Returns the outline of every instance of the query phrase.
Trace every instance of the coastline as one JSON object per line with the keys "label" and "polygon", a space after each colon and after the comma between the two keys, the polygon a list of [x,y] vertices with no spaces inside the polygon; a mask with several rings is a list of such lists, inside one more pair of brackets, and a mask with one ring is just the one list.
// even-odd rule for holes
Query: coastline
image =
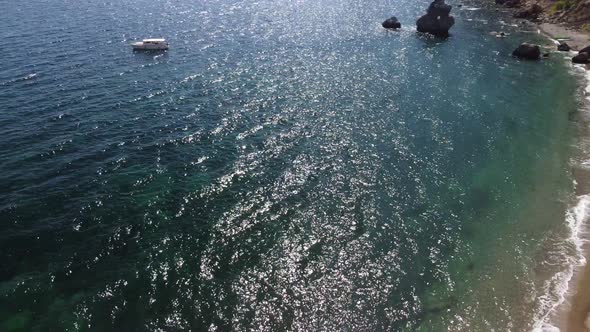
{"label": "coastline", "polygon": [[[577,205],[572,208],[577,215],[579,244],[580,262],[574,266],[573,275],[568,284],[567,301],[557,313],[557,318],[561,331],[572,332],[590,332],[590,298],[587,293],[590,288],[590,250],[588,217],[590,206],[590,170],[588,163],[590,128],[588,127],[590,115],[588,112],[590,100],[590,67],[586,65],[584,79],[585,89],[583,93],[584,100],[582,102],[586,112],[581,113],[580,144],[580,151],[583,155],[578,157],[574,165],[574,178],[576,182],[575,194],[578,201]],[[580,69],[584,69],[584,65],[576,65]]]}
{"label": "coastline", "polygon": [[[590,240],[588,232],[588,222],[590,211],[590,169],[587,157],[590,150],[590,128],[584,125],[590,123],[590,114],[584,114],[580,136],[581,144],[586,146],[580,149],[584,156],[575,158],[573,169],[575,184],[576,203],[568,211],[566,217],[571,233],[570,241],[577,247],[578,257],[574,257],[568,268],[569,279],[566,284],[567,287],[563,298],[548,317],[551,321],[545,321],[540,329],[536,329],[533,331],[570,332],[590,332],[590,297],[588,293],[590,289]],[[540,22],[534,22],[526,19],[524,20],[536,27],[542,35],[553,41],[556,46],[565,41],[571,49],[564,54],[575,55],[580,50],[590,45],[590,33],[558,23]],[[585,76],[582,80],[583,98],[582,102],[587,108],[590,103],[590,65],[572,65],[586,71]]]}
{"label": "coastline", "polygon": [[[590,289],[590,249],[584,244],[588,241],[586,228],[588,203],[586,199],[590,192],[590,188],[587,184],[581,183],[580,178],[584,179],[584,182],[590,181],[590,170],[583,165],[588,162],[581,160],[574,167],[574,177],[576,181],[576,196],[579,203],[571,209],[575,224],[572,228],[572,233],[578,232],[583,234],[572,234],[572,237],[577,237],[576,241],[580,241],[579,250],[582,256],[579,263],[574,264],[571,278],[568,283],[568,289],[565,295],[565,301],[559,306],[554,314],[557,330],[567,332],[590,332],[590,298],[587,294]],[[540,32],[557,43],[562,40],[566,41],[572,51],[576,52],[590,45],[590,34],[585,32],[554,23],[544,23],[536,24]],[[586,76],[585,99],[590,93],[590,66],[586,65],[585,68],[587,72]],[[590,136],[588,129],[582,128],[582,138]],[[583,123],[587,123],[586,119]]]}

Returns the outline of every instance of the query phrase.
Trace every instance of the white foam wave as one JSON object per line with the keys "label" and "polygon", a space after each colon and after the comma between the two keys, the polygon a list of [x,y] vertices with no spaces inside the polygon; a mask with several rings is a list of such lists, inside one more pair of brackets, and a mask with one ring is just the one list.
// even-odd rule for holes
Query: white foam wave
{"label": "white foam wave", "polygon": [[19,77],[5,82],[1,82],[0,85],[1,86],[3,86],[19,82],[26,81],[36,78],[38,75],[38,73],[32,73],[23,77]]}
{"label": "white foam wave", "polygon": [[463,10],[472,11],[482,10],[481,9],[483,8],[473,7],[464,6],[460,8]]}
{"label": "white foam wave", "polygon": [[585,160],[581,162],[579,166],[582,168],[586,169],[590,169],[590,160]]}
{"label": "white foam wave", "polygon": [[585,265],[586,260],[583,254],[583,245],[585,241],[583,236],[585,225],[590,215],[590,194],[586,194],[578,197],[576,205],[567,211],[566,216],[566,221],[569,232],[569,237],[565,239],[564,244],[574,247],[574,255],[567,258],[564,270],[555,274],[552,278],[545,283],[544,288],[546,294],[541,298],[543,313],[534,324],[533,332],[560,332],[559,328],[553,325],[549,319],[565,301],[568,293],[570,283],[574,275],[576,268]]}

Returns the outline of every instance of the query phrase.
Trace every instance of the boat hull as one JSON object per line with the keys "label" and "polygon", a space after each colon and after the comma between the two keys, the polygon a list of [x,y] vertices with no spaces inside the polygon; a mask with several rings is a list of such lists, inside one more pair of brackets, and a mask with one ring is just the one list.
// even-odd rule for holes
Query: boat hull
{"label": "boat hull", "polygon": [[164,46],[148,45],[147,46],[143,45],[132,45],[133,50],[138,51],[142,51],[161,50],[168,50],[169,48],[168,46]]}

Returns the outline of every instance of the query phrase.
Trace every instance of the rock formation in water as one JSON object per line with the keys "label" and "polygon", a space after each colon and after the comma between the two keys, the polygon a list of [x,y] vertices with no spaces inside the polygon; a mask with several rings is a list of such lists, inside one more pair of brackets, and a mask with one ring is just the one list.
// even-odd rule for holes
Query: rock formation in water
{"label": "rock formation in water", "polygon": [[512,54],[514,56],[522,59],[531,60],[539,60],[541,56],[541,51],[539,46],[537,45],[530,44],[526,43],[522,43]]}
{"label": "rock formation in water", "polygon": [[428,33],[440,37],[448,37],[450,28],[454,25],[455,22],[454,17],[449,15],[452,8],[452,6],[445,4],[444,0],[434,0],[430,5],[427,11],[427,14],[419,18],[416,23],[418,32]]}
{"label": "rock formation in water", "polygon": [[558,50],[559,51],[564,52],[568,52],[572,49],[571,48],[566,42],[560,42],[560,43],[557,48]]}
{"label": "rock formation in water", "polygon": [[572,62],[578,64],[589,64],[590,62],[590,54],[585,52],[580,52],[580,53],[572,58]]}
{"label": "rock formation in water", "polygon": [[397,29],[401,28],[401,24],[395,16],[393,16],[382,23],[382,26],[387,29]]}
{"label": "rock formation in water", "polygon": [[572,60],[573,63],[582,64],[590,64],[590,46],[588,46],[583,48],[579,51],[578,55],[574,56]]}

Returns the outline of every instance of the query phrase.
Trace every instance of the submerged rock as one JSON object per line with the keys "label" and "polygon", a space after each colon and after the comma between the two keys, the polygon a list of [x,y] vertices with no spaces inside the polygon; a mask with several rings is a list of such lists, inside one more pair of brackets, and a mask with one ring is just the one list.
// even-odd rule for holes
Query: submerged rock
{"label": "submerged rock", "polygon": [[393,16],[382,23],[382,26],[387,29],[397,29],[401,28],[401,24],[395,16]]}
{"label": "submerged rock", "polygon": [[580,52],[579,54],[573,57],[572,62],[578,64],[589,64],[590,62],[590,54],[585,52]]}
{"label": "submerged rock", "polygon": [[416,23],[418,32],[428,33],[440,37],[448,37],[450,28],[454,25],[455,22],[454,17],[450,16],[450,13],[452,6],[445,4],[444,0],[434,0],[430,5],[427,11],[427,14],[419,18]]}
{"label": "submerged rock", "polygon": [[539,46],[537,45],[530,44],[526,43],[522,43],[517,49],[513,51],[512,55],[519,58],[529,60],[539,60],[541,56],[541,51]]}
{"label": "submerged rock", "polygon": [[567,52],[571,50],[571,48],[566,42],[562,42],[557,46],[558,51]]}

